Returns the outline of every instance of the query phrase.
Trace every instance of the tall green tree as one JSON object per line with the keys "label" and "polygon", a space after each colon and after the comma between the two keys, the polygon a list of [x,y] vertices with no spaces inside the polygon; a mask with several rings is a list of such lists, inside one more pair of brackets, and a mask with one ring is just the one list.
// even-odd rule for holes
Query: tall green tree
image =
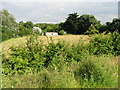
{"label": "tall green tree", "polygon": [[99,29],[99,33],[108,32],[107,26],[108,25],[104,24],[102,25],[101,25]]}
{"label": "tall green tree", "polygon": [[63,29],[66,31],[68,32],[66,33],[77,34],[78,26],[78,16],[80,16],[76,13],[72,13],[71,15],[70,13],[67,19],[63,25]]}
{"label": "tall green tree", "polygon": [[29,28],[27,29],[32,29],[34,25],[33,24],[31,21],[26,21],[28,22],[24,23],[24,27]]}
{"label": "tall green tree", "polygon": [[106,22],[107,28],[108,31],[113,32],[117,30],[118,30],[119,34],[120,32],[120,19],[118,18],[114,18],[112,22]]}
{"label": "tall green tree", "polygon": [[79,29],[78,33],[81,34],[85,33],[89,28],[92,24],[97,30],[98,30],[101,25],[99,20],[98,22],[97,19],[92,15],[84,14],[86,15],[81,15],[78,19],[78,24],[79,22],[78,27]]}
{"label": "tall green tree", "polygon": [[0,18],[1,16],[0,20],[2,24],[0,24],[4,27],[11,29],[15,29],[16,25],[17,25],[15,17],[6,10],[2,10],[1,12],[0,10]]}
{"label": "tall green tree", "polygon": [[91,25],[93,25],[97,31],[98,29],[99,31],[100,25],[101,27],[100,21],[99,21],[92,15],[85,14],[80,16],[76,13],[72,13],[71,15],[70,13],[64,24],[62,24],[60,25],[64,28],[61,28],[66,31],[68,32],[66,33],[77,34],[83,34],[88,30]]}
{"label": "tall green tree", "polygon": [[32,30],[34,25],[31,21],[27,21],[25,24],[23,21],[20,21],[18,27],[18,35],[22,37],[23,36],[32,34]]}
{"label": "tall green tree", "polygon": [[12,14],[10,14],[7,10],[4,10],[0,11],[0,18],[1,16],[0,21],[0,32],[2,32],[2,36],[1,34],[2,38],[1,36],[2,40],[2,41],[15,37],[16,37],[17,25],[16,21],[14,20],[16,20]]}

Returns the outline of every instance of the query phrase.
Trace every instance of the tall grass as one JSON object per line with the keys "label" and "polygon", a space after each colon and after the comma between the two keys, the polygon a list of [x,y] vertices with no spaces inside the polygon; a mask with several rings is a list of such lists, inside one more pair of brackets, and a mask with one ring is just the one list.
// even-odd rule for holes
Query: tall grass
{"label": "tall grass", "polygon": [[113,61],[113,59],[111,59],[111,56],[104,56],[104,55],[100,57],[90,56],[86,56],[85,61],[79,62],[78,63],[76,62],[69,64],[68,65],[63,63],[63,65],[61,65],[61,70],[58,69],[60,68],[43,68],[40,72],[36,73],[29,73],[21,75],[17,74],[15,74],[11,76],[7,75],[3,75],[2,87],[7,88],[117,88],[118,84],[118,72],[117,61],[115,58],[114,62],[116,62],[115,64],[111,65],[110,61]]}

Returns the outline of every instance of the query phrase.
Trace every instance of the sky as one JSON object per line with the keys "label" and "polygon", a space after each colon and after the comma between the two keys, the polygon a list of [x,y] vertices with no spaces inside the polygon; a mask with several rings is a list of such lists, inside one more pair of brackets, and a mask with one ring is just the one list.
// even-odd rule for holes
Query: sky
{"label": "sky", "polygon": [[2,5],[0,9],[0,10],[5,9],[9,11],[15,17],[17,22],[22,21],[32,21],[34,23],[45,23],[43,22],[52,23],[57,23],[65,21],[69,14],[76,12],[80,15],[87,14],[94,15],[97,19],[101,21],[101,23],[111,22],[113,18],[117,18],[118,16],[118,0],[106,0],[106,3],[105,0],[98,1],[92,0],[58,0],[24,0],[3,0],[1,4],[0,5]]}

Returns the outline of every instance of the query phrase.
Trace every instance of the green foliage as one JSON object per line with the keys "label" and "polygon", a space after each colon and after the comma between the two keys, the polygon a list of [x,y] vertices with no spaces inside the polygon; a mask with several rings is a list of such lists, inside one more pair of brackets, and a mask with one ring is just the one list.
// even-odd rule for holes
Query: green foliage
{"label": "green foliage", "polygon": [[34,25],[33,24],[31,21],[27,21],[25,24],[23,21],[20,21],[18,26],[17,35],[21,37],[23,36],[32,35],[33,33],[33,31],[32,30]]}
{"label": "green foliage", "polygon": [[59,57],[62,52],[63,52],[64,48],[64,43],[63,43],[59,41],[57,41],[59,42],[55,44],[52,39],[52,42],[47,45],[49,46],[46,46],[46,51],[47,49],[46,54],[46,56],[45,54],[46,59],[44,63],[45,63],[45,66],[47,66],[51,63],[53,62],[56,63],[58,62],[59,63],[58,59],[56,62],[56,58]]}
{"label": "green foliage", "polygon": [[47,24],[45,23],[38,23],[34,25],[42,29],[43,30],[45,30],[47,26]]}
{"label": "green foliage", "polygon": [[[113,88],[117,87],[118,80],[116,79],[118,78],[117,74],[117,64],[113,65],[115,66],[108,65],[110,64],[106,65],[106,64],[111,57],[109,56],[103,56],[97,57],[89,55],[85,55],[81,62],[77,63],[72,62],[71,64],[63,64],[66,62],[62,62],[62,66],[61,64],[60,68],[53,69],[46,68],[40,69],[42,70],[37,73],[24,73],[24,75],[22,75],[16,74],[11,76],[7,76],[3,75],[2,86],[5,88],[29,88],[27,87],[32,88],[104,88]],[[61,68],[63,68],[64,69],[60,69]],[[7,86],[6,84],[7,82]]]}
{"label": "green foliage", "polygon": [[107,25],[103,24],[104,25],[101,25],[99,29],[99,33],[102,33],[107,31],[108,33]]}
{"label": "green foliage", "polygon": [[66,33],[64,32],[66,31],[63,30],[59,31],[60,36],[61,35],[64,35]]}
{"label": "green foliage", "polygon": [[101,24],[100,25],[100,21],[96,21],[98,20],[92,15],[90,15],[84,14],[86,15],[81,15],[79,18],[79,25],[78,23],[79,32],[77,33],[82,34],[88,30],[92,23],[93,26],[94,24],[94,26],[97,30],[99,28]]}
{"label": "green foliage", "polygon": [[118,30],[119,34],[120,32],[120,27],[119,29],[120,25],[120,19],[118,18],[114,18],[112,22],[108,22],[106,23],[107,25],[107,30],[111,32],[113,32],[117,30]]}
{"label": "green foliage", "polygon": [[96,55],[103,54],[107,54],[120,55],[120,46],[119,48],[120,44],[120,34],[116,32],[112,33],[110,33],[106,35],[105,36],[103,32],[103,34],[98,34],[98,36],[96,36],[92,39],[90,40],[89,49],[90,53],[92,53]]}
{"label": "green foliage", "polygon": [[0,27],[0,32],[2,33],[1,36],[2,41],[3,41],[7,40],[11,38],[18,37],[16,35],[16,31],[14,31],[10,29],[7,29],[9,28],[2,26],[4,27]]}
{"label": "green foliage", "polygon": [[25,45],[26,46],[20,47],[11,47],[11,50],[12,52],[9,58],[3,58],[3,66],[4,70],[3,73],[6,74],[13,74],[17,73],[21,74],[31,72],[36,72],[40,71],[43,66],[48,67],[48,65],[51,65],[52,66],[60,64],[60,61],[59,61],[61,57],[61,54],[64,49],[64,43],[59,41],[59,42],[55,44],[51,39],[52,42],[50,43],[46,46],[44,46],[42,41],[38,42],[38,41],[37,37],[33,36],[31,36],[27,41]]}
{"label": "green foliage", "polygon": [[30,39],[28,39],[25,46],[23,47],[11,47],[11,51],[12,51],[11,57],[8,58],[10,59],[7,59],[3,60],[3,66],[5,75],[6,74],[11,73],[9,74],[20,73],[22,74],[26,72],[30,72],[34,70],[35,71],[39,71],[44,64],[44,58],[43,56],[44,54],[42,42],[41,43],[40,45],[36,38],[32,36],[31,35]]}
{"label": "green foliage", "polygon": [[66,33],[77,34],[78,26],[78,16],[80,16],[76,13],[72,13],[71,15],[70,13],[67,19],[63,25],[62,25],[64,30],[68,32]]}
{"label": "green foliage", "polygon": [[[110,58],[109,54],[111,54],[111,50],[115,50],[118,52],[114,52],[119,54],[119,40],[120,40],[117,36],[119,36],[119,35],[116,31],[114,34],[110,34],[106,36],[103,34],[99,36],[104,36],[99,39],[96,37],[90,41],[90,45],[94,45],[93,46],[85,45],[83,41],[81,39],[78,44],[70,45],[70,44],[63,41],[59,41],[56,43],[51,39],[48,43],[47,45],[44,45],[42,41],[38,41],[37,37],[33,36],[29,37],[27,40],[26,44],[23,46],[12,47],[11,50],[11,54],[9,58],[4,57],[3,55],[2,63],[3,71],[3,75],[6,75],[3,81],[4,85],[2,86],[6,87],[29,87],[44,88],[48,88],[59,87],[57,88],[80,87],[85,88],[85,87],[89,88],[102,87],[113,87],[117,86],[117,76],[113,75],[117,73],[117,65],[112,66],[112,65],[107,64],[109,61],[112,56]],[[94,54],[94,46],[99,46],[97,51]],[[113,49],[105,49],[103,48],[110,47],[111,44],[116,46],[113,46]],[[7,86],[5,84],[6,81],[10,84]],[[114,45],[113,42],[109,42],[113,40],[114,37]],[[97,54],[97,55],[101,54],[99,55],[101,56],[95,56],[97,52]],[[100,46],[102,42],[103,46]],[[107,45],[108,42],[110,45]],[[116,42],[118,45],[115,45]],[[89,51],[92,50],[93,48],[93,51]],[[99,54],[98,51],[100,52]]]}
{"label": "green foliage", "polygon": [[95,32],[95,34],[100,27],[101,26],[100,21],[96,21],[98,20],[92,15],[87,15],[87,14],[79,16],[79,15],[76,14],[78,13],[72,13],[71,15],[70,13],[67,19],[64,24],[60,24],[64,30],[68,32],[68,33],[75,34],[83,34],[88,30],[91,25],[93,25],[95,29],[94,32],[90,32],[93,33]]}
{"label": "green foliage", "polygon": [[3,41],[7,40],[11,38],[17,37],[16,32],[17,28],[17,24],[13,15],[11,15],[7,10],[3,10],[1,11],[0,12],[0,18],[1,16],[0,20],[1,24],[0,22],[0,32],[2,32],[2,38],[1,36],[2,40]]}
{"label": "green foliage", "polygon": [[83,41],[81,39],[77,44],[70,46],[72,45],[68,45],[65,49],[66,61],[69,62],[75,62],[73,61],[77,62],[81,61],[83,57],[83,55],[84,57],[87,52],[88,54],[88,51]]}
{"label": "green foliage", "polygon": [[114,50],[113,50],[115,53],[115,55],[120,55],[120,34],[116,31],[114,32],[110,35],[112,38]]}
{"label": "green foliage", "polygon": [[61,28],[59,24],[51,24],[43,23],[39,23],[34,26],[36,26],[40,28],[45,32],[59,32]]}
{"label": "green foliage", "polygon": [[87,31],[86,30],[85,34],[93,34],[98,33],[98,29],[97,31],[96,29],[91,23],[91,25]]}
{"label": "green foliage", "polygon": [[89,88],[93,87],[95,88],[106,87],[110,87],[110,84],[112,88],[113,83],[114,85],[113,78],[111,78],[111,75],[113,75],[113,71],[110,71],[114,69],[113,68],[110,70],[111,66],[105,64],[108,62],[104,62],[111,59],[108,59],[104,56],[95,57],[91,55],[86,55],[88,56],[83,57],[82,61],[80,62],[77,68],[76,70],[75,68],[74,75],[74,76],[76,80],[81,86],[81,88]]}
{"label": "green foliage", "polygon": [[14,16],[10,14],[7,10],[3,10],[1,11],[0,12],[0,18],[1,16],[0,21],[2,22],[2,26],[3,26],[9,29],[15,29],[16,24],[17,26]]}
{"label": "green foliage", "polygon": [[[88,60],[88,57],[86,60],[81,62],[79,68],[75,70],[74,74],[75,72],[75,78],[80,81],[87,79],[87,80],[91,80],[89,79],[93,78],[94,82],[98,82],[100,79],[102,81],[103,80],[102,76],[102,72],[100,68],[96,66],[98,65],[94,64],[95,63],[91,61],[93,60]],[[81,80],[81,79],[82,79],[83,80]]]}
{"label": "green foliage", "polygon": [[63,42],[59,41],[56,43],[51,39],[50,43],[49,41],[47,46],[42,44],[43,43],[42,41],[38,42],[38,40],[35,36],[31,36],[27,41],[25,45],[26,46],[20,47],[11,47],[11,50],[12,52],[9,58],[5,58],[3,59],[3,63],[4,73],[6,74],[10,73],[12,74],[16,73],[20,73],[22,74],[26,72],[31,72],[33,69],[35,72],[39,72],[43,67],[54,68],[59,67],[63,62],[66,63],[79,62],[85,57],[86,53],[92,55],[100,55],[104,54],[107,55],[111,54],[116,55],[120,55],[120,35],[116,32],[105,35],[104,34],[98,34],[98,36],[94,36],[90,41],[90,43],[86,45],[81,40],[78,44],[72,45],[68,45],[68,43]]}
{"label": "green foliage", "polygon": [[120,19],[119,18],[115,18],[111,21],[113,22],[106,22],[106,25],[101,25],[99,29],[100,32],[102,33],[106,31],[108,32],[106,33],[110,32],[113,33],[114,31],[118,31],[119,34],[120,32],[120,27],[119,29],[120,25]]}
{"label": "green foliage", "polygon": [[21,36],[31,35],[32,33],[32,28],[28,28],[24,27],[25,26],[20,24],[18,27],[18,31],[17,32],[18,36],[23,37]]}
{"label": "green foliage", "polygon": [[23,24],[23,26],[29,29],[32,29],[33,27],[33,23],[31,21],[27,21],[27,22]]}

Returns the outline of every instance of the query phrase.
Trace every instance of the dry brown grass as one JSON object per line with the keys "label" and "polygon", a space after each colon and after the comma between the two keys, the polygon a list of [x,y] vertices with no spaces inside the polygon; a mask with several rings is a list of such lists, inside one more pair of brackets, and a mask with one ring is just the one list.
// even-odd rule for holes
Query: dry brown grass
{"label": "dry brown grass", "polygon": [[[49,42],[47,41],[51,39],[49,38],[52,37],[53,41],[56,42],[59,40],[64,40],[64,41],[72,43],[72,44],[75,43],[79,42],[80,38],[81,39],[87,43],[89,42],[89,36],[85,35],[59,35],[57,36],[48,36],[48,38],[45,36],[39,36],[38,40],[40,41],[41,39],[45,44]],[[29,37],[22,37],[18,38],[15,38],[5,41],[1,43],[0,44],[1,47],[0,48],[5,55],[8,56],[10,52],[10,47],[15,46],[24,45],[26,41],[26,39]]]}

